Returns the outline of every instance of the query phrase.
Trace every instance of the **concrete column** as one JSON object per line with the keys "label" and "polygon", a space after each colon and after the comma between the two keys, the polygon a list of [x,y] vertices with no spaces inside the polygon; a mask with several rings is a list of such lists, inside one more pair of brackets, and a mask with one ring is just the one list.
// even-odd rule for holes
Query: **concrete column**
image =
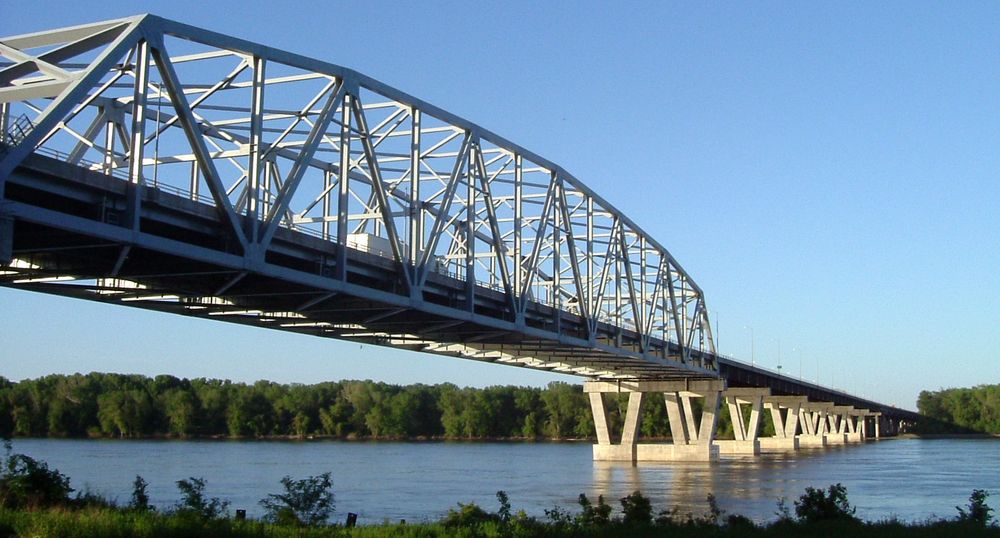
{"label": "concrete column", "polygon": [[780,452],[797,450],[799,446],[799,441],[796,433],[800,430],[801,412],[801,406],[807,402],[806,396],[765,396],[763,400],[764,406],[770,413],[775,429],[774,437],[759,438],[761,452]]}
{"label": "concrete column", "polygon": [[[759,455],[761,448],[761,443],[759,437],[759,427],[764,398],[770,395],[770,389],[764,388],[730,388],[722,393],[729,409],[735,440],[716,440],[715,444],[719,447],[720,454]],[[741,405],[750,405],[750,415],[749,420],[744,419]]]}
{"label": "concrete column", "polygon": [[[723,380],[686,380],[682,381],[625,381],[613,383],[594,381],[584,383],[584,391],[590,395],[592,410],[595,414],[595,424],[598,431],[598,442],[593,448],[594,459],[598,461],[707,461],[717,458],[719,451],[713,443],[717,419],[720,392],[726,387]],[[642,399],[645,393],[659,393],[664,395],[673,439],[671,443],[638,443]],[[614,393],[629,392],[629,403],[620,444],[611,444],[609,435],[607,444],[603,442],[600,423],[607,424],[606,416],[599,416],[603,411],[603,401],[594,397],[607,392]],[[692,397],[704,398],[704,408],[698,424],[691,406]]]}
{"label": "concrete column", "polygon": [[621,440],[621,445],[635,445],[638,438],[638,433],[641,415],[641,407],[643,396],[643,392],[631,392],[629,397],[627,412]]}
{"label": "concrete column", "polygon": [[874,413],[875,421],[874,419],[875,439],[881,439],[881,417],[882,417],[881,413]]}
{"label": "concrete column", "polygon": [[595,425],[596,433],[599,445],[611,445],[610,431],[606,409],[604,405],[603,397],[603,393],[589,393],[589,397]]}
{"label": "concrete column", "polygon": [[673,443],[684,445],[688,444],[689,437],[687,431],[687,427],[682,417],[682,401],[676,392],[665,392],[664,395],[671,435]]}
{"label": "concrete column", "polygon": [[850,414],[853,409],[853,406],[833,406],[829,409],[828,416],[829,424],[830,428],[827,434],[827,444],[844,444],[847,440],[847,424],[850,420]]}
{"label": "concrete column", "polygon": [[686,431],[688,432],[689,440],[696,440],[698,433],[693,413],[693,407],[691,403],[691,396],[698,396],[688,391],[678,391],[678,395],[682,403],[681,408],[684,418]]}
{"label": "concrete column", "polygon": [[809,409],[803,408],[800,411],[800,428],[802,435],[815,435],[814,428],[813,413]]}
{"label": "concrete column", "polygon": [[702,393],[704,400],[703,410],[701,422],[699,426],[699,432],[697,442],[700,445],[711,445],[713,441],[716,430],[721,390],[709,390]]}
{"label": "concrete column", "polygon": [[829,409],[833,407],[833,404],[828,402],[808,402],[803,405],[803,412],[799,412],[804,415],[802,422],[804,433],[798,436],[799,440],[799,446],[805,448],[820,448],[826,446],[827,442],[827,434],[826,436],[828,422],[827,415]]}
{"label": "concrete column", "polygon": [[864,441],[864,428],[865,418],[868,413],[868,409],[853,409],[848,416],[846,439],[848,443],[859,443]]}

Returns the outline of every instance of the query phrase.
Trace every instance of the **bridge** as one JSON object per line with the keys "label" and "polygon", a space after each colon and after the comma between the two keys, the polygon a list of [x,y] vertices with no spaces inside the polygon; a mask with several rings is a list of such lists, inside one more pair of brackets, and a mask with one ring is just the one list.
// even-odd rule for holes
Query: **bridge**
{"label": "bridge", "polygon": [[[0,286],[371,344],[583,376],[599,434],[594,458],[617,460],[713,459],[721,453],[746,453],[843,443],[894,432],[916,414],[742,363],[717,354],[703,291],[659,241],[561,167],[484,128],[350,69],[149,15],[0,38]],[[639,443],[636,435],[645,395],[663,395],[674,440],[669,444]],[[607,428],[604,393],[630,393],[625,431],[613,437]],[[725,400],[738,430],[734,441],[714,440],[716,415]],[[769,409],[776,437],[759,438],[760,417]],[[691,210],[679,206],[670,218],[700,218]]]}

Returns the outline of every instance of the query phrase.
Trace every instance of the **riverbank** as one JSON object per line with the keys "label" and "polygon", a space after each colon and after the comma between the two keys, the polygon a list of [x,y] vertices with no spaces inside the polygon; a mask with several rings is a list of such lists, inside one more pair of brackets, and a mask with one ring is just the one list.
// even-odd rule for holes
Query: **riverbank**
{"label": "riverbank", "polygon": [[894,437],[901,439],[1000,439],[1000,434],[980,433],[940,433],[936,434],[912,433],[903,433]]}
{"label": "riverbank", "polygon": [[782,521],[760,527],[743,521],[716,523],[701,521],[676,523],[627,524],[618,520],[589,526],[570,522],[544,522],[527,519],[508,522],[484,521],[455,527],[447,522],[386,524],[349,528],[341,526],[303,527],[279,525],[258,521],[239,521],[228,519],[205,521],[188,517],[102,508],[78,510],[52,509],[30,511],[0,509],[0,536],[44,536],[54,538],[128,538],[135,537],[180,538],[292,538],[355,537],[359,538],[408,537],[491,537],[495,536],[542,537],[668,536],[697,538],[706,537],[814,537],[849,536],[853,538],[934,537],[999,537],[1000,528],[980,526],[958,521],[930,521],[911,525],[890,520],[879,522],[827,521],[809,523]]}
{"label": "riverbank", "polygon": [[[38,436],[20,435],[10,437],[15,440],[65,439],[70,440],[123,441],[242,441],[281,442],[314,442],[381,443],[465,443],[469,444],[480,443],[595,443],[597,437],[567,437],[563,438],[541,437],[477,437],[419,436],[408,437],[403,436],[339,435],[316,434],[302,435],[285,435],[235,436],[222,434],[206,435],[189,435],[157,434],[126,436],[92,434],[84,436]],[[649,442],[670,442],[670,437],[650,437]]]}

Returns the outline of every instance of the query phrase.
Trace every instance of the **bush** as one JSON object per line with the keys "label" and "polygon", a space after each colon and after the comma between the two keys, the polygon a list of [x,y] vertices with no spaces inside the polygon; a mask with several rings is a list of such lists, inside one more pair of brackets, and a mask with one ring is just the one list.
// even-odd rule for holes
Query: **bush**
{"label": "bush", "polygon": [[133,483],[133,490],[129,505],[129,508],[140,511],[151,511],[155,509],[149,504],[149,499],[147,491],[148,484],[141,476],[137,475]]}
{"label": "bush", "polygon": [[286,476],[280,480],[286,492],[279,494],[269,494],[267,498],[263,499],[258,503],[267,511],[265,519],[282,524],[302,524],[310,526],[322,524],[326,522],[334,510],[334,495],[331,490],[332,486],[331,474],[327,472],[317,476],[311,476],[301,480],[292,480],[290,476]]}
{"label": "bush", "polygon": [[638,490],[621,499],[620,500],[623,510],[623,523],[627,525],[633,525],[646,526],[652,524],[652,509],[650,500],[642,495]]}
{"label": "bush", "polygon": [[70,479],[55,469],[50,469],[46,463],[22,454],[12,454],[9,442],[5,446],[7,454],[0,470],[0,506],[11,508],[34,508],[69,504],[69,494],[74,490],[70,486]]}
{"label": "bush", "polygon": [[991,513],[993,509],[985,503],[990,494],[984,490],[976,489],[972,491],[969,499],[968,512],[961,507],[955,507],[959,512],[958,520],[984,527],[989,526],[992,519]]}
{"label": "bush", "polygon": [[459,510],[451,509],[441,522],[445,527],[452,528],[471,528],[476,527],[488,522],[497,522],[499,518],[497,516],[486,511],[474,503],[464,504],[458,503]]}
{"label": "bush", "polygon": [[839,483],[830,485],[826,493],[821,489],[807,487],[805,492],[795,504],[795,512],[800,521],[808,523],[833,520],[846,521],[858,521],[854,515],[856,510],[848,501],[846,487]]}
{"label": "bush", "polygon": [[609,524],[612,507],[604,502],[603,495],[599,495],[596,507],[592,504],[585,494],[579,494],[578,502],[583,510],[577,518],[578,524],[585,527],[600,526],[605,526]]}
{"label": "bush", "polygon": [[181,515],[190,515],[207,520],[216,519],[225,515],[229,505],[229,501],[222,501],[217,498],[206,498],[204,494],[205,480],[201,478],[190,477],[190,480],[180,480],[175,483],[182,494],[182,501],[176,505],[176,512]]}
{"label": "bush", "polygon": [[500,508],[497,513],[497,517],[500,522],[507,525],[511,519],[511,506],[508,495],[505,491],[501,490],[495,494],[500,505]]}

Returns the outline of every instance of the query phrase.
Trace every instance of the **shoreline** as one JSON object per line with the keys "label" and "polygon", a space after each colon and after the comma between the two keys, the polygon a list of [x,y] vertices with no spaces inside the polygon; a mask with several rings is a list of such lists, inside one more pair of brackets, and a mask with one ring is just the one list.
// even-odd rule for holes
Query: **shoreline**
{"label": "shoreline", "polygon": [[[25,440],[82,440],[105,441],[226,441],[293,442],[393,443],[469,443],[553,444],[566,443],[595,443],[597,438],[536,438],[514,437],[452,438],[441,436],[391,437],[315,435],[298,436],[294,435],[242,436],[218,435],[196,436],[152,435],[123,437],[103,436],[13,436],[10,441]],[[926,440],[945,439],[1000,439],[1000,434],[982,433],[944,433],[936,434],[904,433],[898,435],[879,438],[870,438],[865,441],[901,439],[922,439]],[[649,442],[660,443],[672,441],[669,437],[642,438]]]}
{"label": "shoreline", "polygon": [[[380,442],[385,443],[560,443],[576,443],[595,442],[596,438],[545,438],[503,437],[453,438],[442,436],[386,437],[362,436],[306,435],[231,436],[218,434],[220,435],[179,436],[171,435],[153,435],[118,437],[110,436],[14,436],[9,439],[15,441],[24,439],[37,440],[83,440],[106,441],[250,441],[273,442],[324,442],[328,441],[354,443]],[[670,439],[650,438],[651,441],[665,441]]]}
{"label": "shoreline", "polygon": [[929,433],[925,434],[921,433],[903,433],[894,437],[901,439],[1000,439],[1000,434],[982,433]]}

